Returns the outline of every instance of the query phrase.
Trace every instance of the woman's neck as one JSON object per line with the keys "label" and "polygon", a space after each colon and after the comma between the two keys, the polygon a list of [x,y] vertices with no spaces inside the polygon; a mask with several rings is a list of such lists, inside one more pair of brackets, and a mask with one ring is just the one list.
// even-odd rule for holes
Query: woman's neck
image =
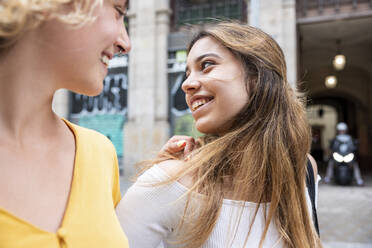
{"label": "woman's neck", "polygon": [[56,89],[53,79],[53,75],[43,68],[41,59],[37,55],[37,49],[32,48],[32,43],[23,39],[0,57],[0,134],[2,138],[9,139],[20,139],[41,134],[46,127],[56,121],[56,117],[52,110],[51,106],[54,93]]}

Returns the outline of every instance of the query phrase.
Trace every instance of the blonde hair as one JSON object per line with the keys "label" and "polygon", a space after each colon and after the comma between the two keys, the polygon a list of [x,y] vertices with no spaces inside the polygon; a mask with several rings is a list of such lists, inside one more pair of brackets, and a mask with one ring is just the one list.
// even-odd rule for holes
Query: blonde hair
{"label": "blonde hair", "polygon": [[104,0],[2,0],[0,3],[0,52],[3,50],[8,48],[14,44],[24,33],[41,25],[44,21],[49,20],[54,18],[59,20],[64,23],[70,24],[75,27],[79,27],[94,20],[93,11],[96,6],[102,5]]}
{"label": "blonde hair", "polygon": [[[245,69],[247,90],[249,97],[246,105],[233,121],[232,127],[227,134],[220,137],[208,134],[200,139],[201,147],[194,152],[192,157],[179,172],[169,180],[162,182],[167,183],[177,180],[186,175],[193,175],[193,184],[188,193],[187,204],[179,228],[177,242],[186,247],[200,247],[208,238],[216,224],[226,191],[233,194],[233,199],[257,202],[255,217],[261,205],[267,208],[266,222],[261,238],[259,247],[262,247],[271,221],[275,223],[278,230],[286,247],[295,248],[315,248],[322,247],[308,211],[305,186],[307,152],[310,150],[310,130],[306,120],[304,104],[301,99],[287,82],[285,61],[283,53],[278,44],[267,34],[256,28],[243,24],[223,22],[200,31],[190,44],[189,51],[198,40],[207,37],[211,37],[233,53],[242,63]],[[194,192],[204,194],[203,200],[199,199],[195,206],[192,196]],[[246,243],[254,221],[254,217],[247,231]],[[160,160],[152,160],[147,166],[151,165]],[[169,156],[164,156],[163,160],[169,159]],[[197,214],[192,212],[197,208]],[[270,201],[269,205],[263,204]]]}

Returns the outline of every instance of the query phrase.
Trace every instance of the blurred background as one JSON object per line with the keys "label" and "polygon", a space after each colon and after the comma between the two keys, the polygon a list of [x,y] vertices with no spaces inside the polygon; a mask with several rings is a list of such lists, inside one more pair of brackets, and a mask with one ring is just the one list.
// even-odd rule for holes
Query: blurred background
{"label": "blurred background", "polygon": [[135,171],[134,163],[153,156],[173,134],[200,135],[193,127],[193,121],[184,99],[184,95],[180,87],[183,80],[186,57],[186,46],[191,37],[190,26],[211,25],[215,18],[238,20],[260,28],[274,37],[283,49],[286,57],[289,82],[307,95],[307,112],[313,135],[312,155],[317,160],[320,173],[323,178],[331,154],[330,142],[336,135],[336,123],[345,122],[349,127],[348,132],[355,140],[358,148],[355,154],[365,183],[364,187],[357,187],[353,184],[348,186],[326,185],[320,182],[318,206],[321,235],[325,247],[342,247],[363,248],[372,247],[372,89],[372,0],[154,0],[136,0],[129,2],[129,12],[125,22],[129,32],[133,48],[129,55],[116,56],[110,61],[109,73],[103,82],[105,90],[97,97],[88,97],[61,90],[56,93],[53,105],[58,114],[80,125],[97,130],[110,138],[116,148],[119,159],[123,193],[131,183],[129,179]]}

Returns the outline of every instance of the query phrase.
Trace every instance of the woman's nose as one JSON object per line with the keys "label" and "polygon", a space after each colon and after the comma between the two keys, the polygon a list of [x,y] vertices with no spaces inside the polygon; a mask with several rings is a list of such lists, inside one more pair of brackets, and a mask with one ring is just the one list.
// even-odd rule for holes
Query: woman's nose
{"label": "woman's nose", "polygon": [[189,76],[182,84],[182,90],[186,93],[190,93],[194,91],[197,91],[200,87],[201,86],[199,81],[194,78],[192,78]]}
{"label": "woman's nose", "polygon": [[124,54],[129,53],[129,52],[131,49],[131,43],[126,29],[124,25],[123,25],[120,31],[120,33],[114,45],[115,45],[115,53],[120,53]]}

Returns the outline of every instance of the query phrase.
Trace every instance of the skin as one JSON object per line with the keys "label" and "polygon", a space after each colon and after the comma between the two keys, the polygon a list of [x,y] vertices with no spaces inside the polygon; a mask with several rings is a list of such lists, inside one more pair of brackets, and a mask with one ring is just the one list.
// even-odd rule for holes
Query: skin
{"label": "skin", "polygon": [[[248,97],[244,79],[244,70],[239,60],[234,57],[232,53],[212,38],[206,37],[196,42],[188,54],[186,71],[187,79],[182,83],[182,88],[186,95],[186,101],[193,114],[196,128],[203,133],[212,133],[222,135],[228,128],[231,120],[243,107]],[[173,136],[162,149],[171,153],[175,153],[184,149],[184,157],[191,153],[195,146],[195,141],[192,137],[186,136]],[[194,112],[192,109],[192,103],[193,97],[213,97],[212,101]],[[179,142],[185,140],[185,146],[178,146]]]}
{"label": "skin", "polygon": [[[246,87],[244,69],[240,61],[228,50],[215,40],[209,37],[205,37],[197,41],[191,49],[187,58],[186,80],[182,83],[182,88],[186,95],[186,101],[190,109],[195,120],[195,126],[201,132],[222,135],[228,130],[231,124],[231,120],[240,112],[245,105],[248,98],[248,95]],[[167,160],[157,164],[170,175],[175,175],[184,164],[182,160]],[[186,136],[175,136],[173,142],[166,145],[170,149],[162,148],[171,152],[176,150],[177,142],[181,139],[186,141],[187,149],[185,147],[185,155],[189,154],[195,146],[195,141]],[[192,110],[192,100],[199,96],[208,97],[213,97],[213,100],[204,106],[196,110]],[[178,181],[186,187],[192,186],[192,179],[191,175],[186,175]],[[227,191],[226,196],[230,197]]]}
{"label": "skin", "polygon": [[167,153],[173,154],[179,152],[183,150],[183,158],[187,158],[188,155],[194,150],[196,143],[195,139],[193,137],[180,135],[176,135],[172,137],[171,137],[168,141],[162,148],[158,156],[160,156],[163,151],[169,152]]}
{"label": "skin", "polygon": [[[248,99],[248,95],[246,86],[244,69],[240,61],[227,49],[214,39],[209,37],[205,37],[197,41],[189,52],[187,59],[186,80],[182,83],[182,88],[186,95],[186,101],[192,112],[196,127],[200,132],[223,135],[229,128],[231,124],[231,120],[242,110]],[[200,96],[214,97],[211,101],[196,110],[192,108],[192,100]]]}
{"label": "skin", "polygon": [[[186,73],[187,79],[182,83],[182,88],[186,95],[186,101],[190,109],[195,120],[195,125],[199,132],[222,135],[228,131],[232,120],[242,109],[246,103],[248,98],[248,93],[246,87],[244,69],[240,61],[227,49],[211,37],[206,37],[197,41],[191,49],[188,55]],[[158,165],[168,173],[173,176],[183,165],[183,161],[167,160]],[[192,108],[192,101],[194,96],[204,96],[213,97],[212,101],[195,111]],[[174,136],[166,145],[163,149],[171,152],[177,152],[180,148],[176,146],[180,136]],[[187,149],[184,150],[185,158],[190,153],[195,146],[195,140],[183,135],[181,139],[186,141]],[[179,181],[186,186],[192,186],[191,175],[187,175]],[[315,179],[317,181],[317,167],[315,161],[309,153],[308,156],[313,167]],[[229,194],[227,191],[226,195],[228,198]],[[170,142],[174,138],[174,143]]]}
{"label": "skin", "polygon": [[60,118],[53,113],[51,106],[54,92],[60,88],[65,88],[81,94],[96,95],[100,93],[107,70],[100,59],[103,52],[114,54],[118,52],[120,47],[124,48],[126,53],[130,51],[130,42],[123,23],[123,19],[116,7],[125,10],[126,0],[105,1],[102,8],[95,9],[96,21],[77,30],[66,24],[60,23],[54,20],[47,21],[38,28],[27,33],[4,55],[0,56],[0,163],[1,167],[0,180],[0,208],[1,208],[45,231],[55,232],[61,224],[69,196],[74,166],[75,150],[75,140],[72,132]]}

